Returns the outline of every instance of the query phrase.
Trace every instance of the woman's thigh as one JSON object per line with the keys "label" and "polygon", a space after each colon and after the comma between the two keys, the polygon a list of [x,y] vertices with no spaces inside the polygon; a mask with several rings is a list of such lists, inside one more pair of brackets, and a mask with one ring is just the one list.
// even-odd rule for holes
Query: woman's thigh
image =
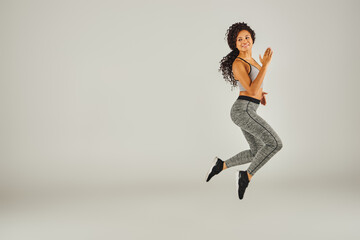
{"label": "woman's thigh", "polygon": [[265,144],[276,147],[280,145],[282,146],[282,142],[280,138],[273,128],[260,116],[256,113],[257,106],[251,102],[246,103],[242,103],[237,105],[232,109],[231,113],[231,117],[234,123],[240,127],[243,130],[258,139]]}

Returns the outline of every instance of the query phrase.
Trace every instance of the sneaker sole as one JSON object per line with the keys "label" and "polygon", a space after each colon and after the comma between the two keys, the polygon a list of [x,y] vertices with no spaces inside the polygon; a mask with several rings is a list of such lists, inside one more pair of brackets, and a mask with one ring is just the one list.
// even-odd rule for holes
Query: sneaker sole
{"label": "sneaker sole", "polygon": [[238,196],[239,186],[238,182],[240,177],[240,171],[236,171],[238,172],[235,172],[236,178],[236,182],[235,180],[236,186],[236,192],[238,199],[239,197]]}
{"label": "sneaker sole", "polygon": [[213,161],[212,165],[209,170],[207,174],[206,173],[205,181],[206,181],[208,177],[211,172],[211,171],[216,164],[218,157],[215,157]]}

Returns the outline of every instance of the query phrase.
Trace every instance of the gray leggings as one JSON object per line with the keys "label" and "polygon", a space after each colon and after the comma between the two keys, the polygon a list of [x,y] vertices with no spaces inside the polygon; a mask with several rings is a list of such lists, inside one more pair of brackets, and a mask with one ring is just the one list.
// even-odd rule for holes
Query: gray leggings
{"label": "gray leggings", "polygon": [[282,148],[282,142],[280,138],[270,125],[262,118],[256,112],[260,104],[260,100],[251,97],[240,95],[231,108],[231,113],[230,115],[233,122],[240,127],[250,147],[250,149],[242,151],[225,161],[226,166],[229,167],[244,164],[251,162],[247,170],[252,176],[271,158]]}

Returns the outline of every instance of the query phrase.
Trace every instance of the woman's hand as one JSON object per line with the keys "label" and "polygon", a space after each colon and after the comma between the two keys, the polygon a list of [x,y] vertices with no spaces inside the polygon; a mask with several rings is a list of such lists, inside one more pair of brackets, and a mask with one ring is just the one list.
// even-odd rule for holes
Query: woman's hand
{"label": "woman's hand", "polygon": [[266,101],[265,94],[268,94],[266,92],[262,92],[262,97],[260,101],[261,101],[261,104],[266,105]]}
{"label": "woman's hand", "polygon": [[269,47],[268,47],[265,52],[263,58],[262,58],[260,54],[259,56],[260,61],[262,64],[262,66],[266,66],[270,64],[272,57],[273,52],[271,48]]}

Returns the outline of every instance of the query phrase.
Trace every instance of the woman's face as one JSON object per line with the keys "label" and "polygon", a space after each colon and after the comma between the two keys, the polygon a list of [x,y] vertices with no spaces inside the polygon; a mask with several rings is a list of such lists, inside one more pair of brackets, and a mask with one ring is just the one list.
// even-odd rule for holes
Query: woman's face
{"label": "woman's face", "polygon": [[243,31],[240,31],[237,37],[236,42],[236,47],[237,47],[239,51],[247,51],[251,49],[253,44],[253,42],[250,34],[251,33],[246,30],[241,30]]}

